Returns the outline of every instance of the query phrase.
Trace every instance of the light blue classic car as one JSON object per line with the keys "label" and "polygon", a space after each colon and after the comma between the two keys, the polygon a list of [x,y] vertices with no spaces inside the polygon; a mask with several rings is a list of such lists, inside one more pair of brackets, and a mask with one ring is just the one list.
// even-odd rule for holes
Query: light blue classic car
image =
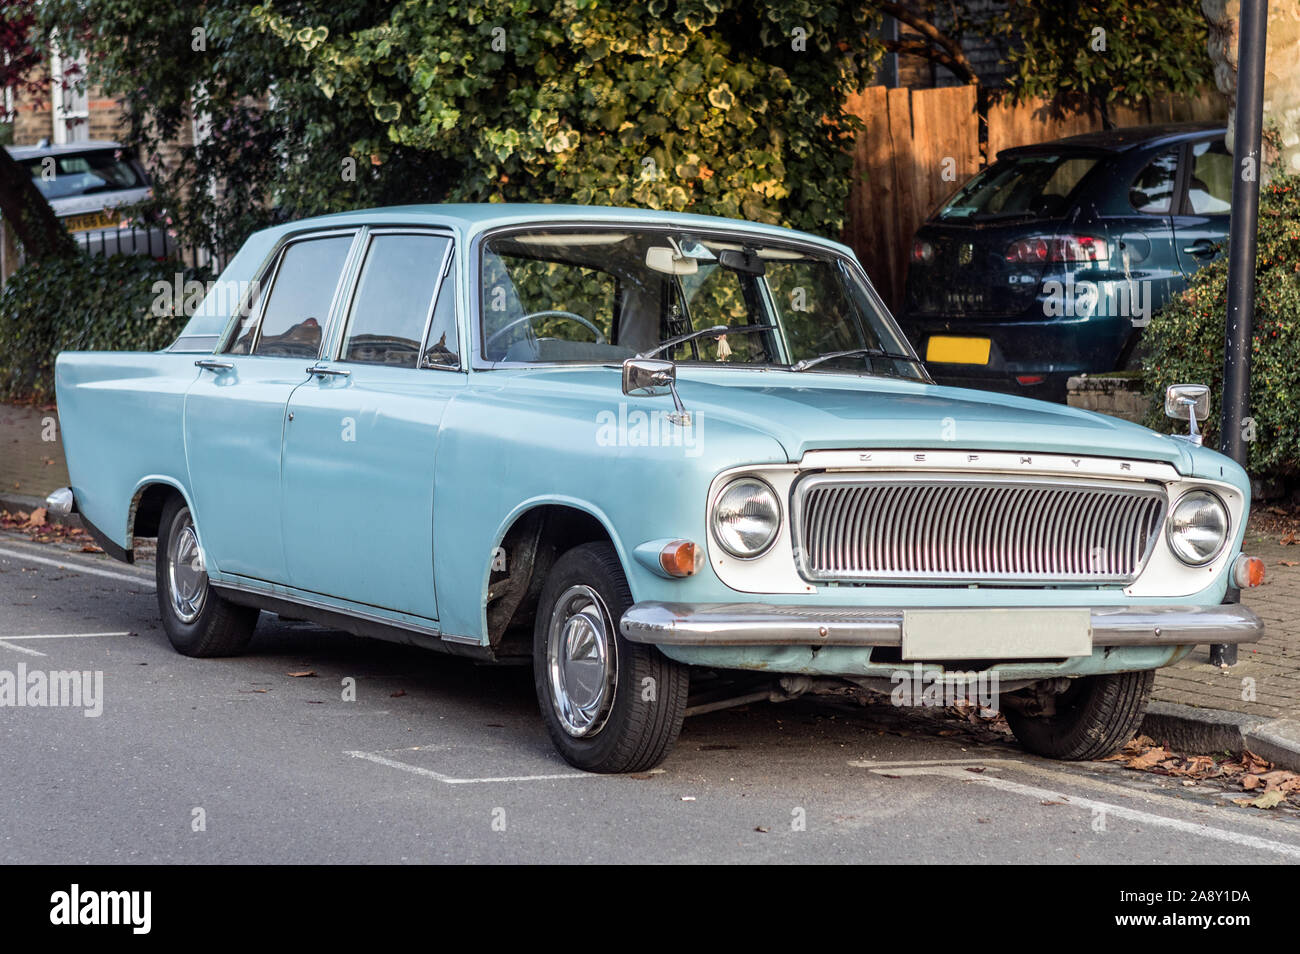
{"label": "light blue classic car", "polygon": [[1172,438],[1105,416],[1024,399],[934,386],[848,248],[808,234],[727,219],[625,209],[510,205],[450,205],[369,210],[296,222],[254,234],[213,286],[173,347],[161,353],[62,353],[57,362],[58,403],[72,486],[50,496],[55,510],[77,510],[107,552],[131,561],[135,537],[156,537],[159,610],[174,648],[193,657],[235,654],[248,645],[261,609],[486,660],[532,659],[541,714],[563,758],[593,772],[643,771],[665,758],[689,709],[718,706],[688,699],[691,670],[742,674],[774,700],[845,681],[889,692],[905,673],[971,672],[994,679],[1011,726],[1027,749],[1062,759],[1106,756],[1130,738],[1145,710],[1155,671],[1199,644],[1256,641],[1262,625],[1236,598],[1262,565],[1240,554],[1250,495],[1245,472],[1193,436],[1207,398],[1198,386],[1170,389],[1169,412],[1190,420],[1192,435]]}

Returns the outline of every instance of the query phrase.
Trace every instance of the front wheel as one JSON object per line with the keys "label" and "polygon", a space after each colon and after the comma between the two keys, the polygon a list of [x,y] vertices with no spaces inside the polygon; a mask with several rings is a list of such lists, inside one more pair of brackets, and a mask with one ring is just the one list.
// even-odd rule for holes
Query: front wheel
{"label": "front wheel", "polygon": [[164,628],[173,647],[183,655],[198,657],[229,656],[242,652],[251,640],[259,613],[259,609],[236,605],[224,599],[210,587],[196,528],[189,509],[182,498],[173,497],[165,506],[161,515],[156,560],[157,598]]}
{"label": "front wheel", "polygon": [[582,770],[605,773],[645,771],[663,761],[677,737],[684,717],[689,685],[688,668],[666,658],[654,647],[629,642],[619,633],[618,622],[633,600],[615,550],[606,543],[588,543],[566,552],[554,565],[543,588],[534,632],[534,674],[539,706],[553,742],[566,761]]}
{"label": "front wheel", "polygon": [[1134,737],[1146,712],[1154,680],[1154,669],[1078,678],[1055,699],[1055,713],[1048,715],[1029,715],[1009,706],[1005,708],[1006,718],[1017,739],[1030,752],[1053,759],[1077,761],[1101,759],[1115,753]]}

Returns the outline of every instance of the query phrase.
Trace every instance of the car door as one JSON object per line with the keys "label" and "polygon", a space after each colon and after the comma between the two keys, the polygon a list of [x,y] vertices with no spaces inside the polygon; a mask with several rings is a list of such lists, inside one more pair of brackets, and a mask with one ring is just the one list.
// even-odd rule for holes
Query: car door
{"label": "car door", "polygon": [[221,352],[196,362],[202,370],[186,396],[184,424],[190,486],[196,521],[209,567],[223,573],[282,584],[287,580],[281,538],[280,504],[281,454],[286,405],[294,388],[308,380],[307,368],[316,361],[356,234],[356,229],[310,236],[284,245],[259,280],[245,318]]}
{"label": "car door", "polygon": [[1174,218],[1178,259],[1184,275],[1188,277],[1223,254],[1229,230],[1233,177],[1235,164],[1221,137],[1188,144],[1185,164],[1187,169],[1186,180],[1179,212]]}
{"label": "car door", "polygon": [[439,425],[446,405],[466,385],[460,362],[450,236],[429,230],[385,229],[368,231],[363,238],[365,249],[339,334],[309,380],[297,387],[290,398],[284,436],[281,518],[289,582],[297,589],[429,619],[438,619],[433,574],[434,469]]}
{"label": "car door", "polygon": [[1181,146],[1175,146],[1147,156],[1135,177],[1129,182],[1124,215],[1107,216],[1106,223],[1115,253],[1112,259],[1110,271],[1113,281],[1126,288],[1127,317],[1134,319],[1135,327],[1139,327],[1182,284],[1183,278],[1176,254],[1172,217],[1177,203]]}

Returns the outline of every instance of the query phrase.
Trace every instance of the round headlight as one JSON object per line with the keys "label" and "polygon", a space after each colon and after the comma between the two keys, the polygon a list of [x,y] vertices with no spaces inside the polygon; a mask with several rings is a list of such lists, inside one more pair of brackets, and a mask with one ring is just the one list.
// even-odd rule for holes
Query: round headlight
{"label": "round headlight", "polygon": [[776,538],[780,528],[781,512],[778,498],[770,486],[756,478],[745,477],[733,481],[726,486],[715,502],[711,518],[713,534],[718,543],[731,555],[744,559],[757,557],[767,550]]}
{"label": "round headlight", "polygon": [[1186,564],[1202,565],[1211,561],[1221,550],[1227,540],[1229,525],[1228,512],[1218,497],[1208,491],[1192,491],[1179,498],[1168,519],[1168,541],[1176,556]]}

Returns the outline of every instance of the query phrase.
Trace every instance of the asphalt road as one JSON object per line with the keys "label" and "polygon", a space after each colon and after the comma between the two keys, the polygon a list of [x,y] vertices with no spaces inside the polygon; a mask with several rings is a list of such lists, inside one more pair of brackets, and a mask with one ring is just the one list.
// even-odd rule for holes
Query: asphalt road
{"label": "asphalt road", "polygon": [[[887,705],[856,709],[824,700],[758,705],[688,719],[677,747],[659,771],[636,777],[583,776],[555,756],[536,711],[530,674],[362,639],[264,614],[248,656],[202,661],[174,654],[158,622],[150,566],[137,568],[0,533],[0,672],[101,671],[103,695],[80,707],[0,707],[0,863],[734,862],[1147,863],[1282,864],[1300,862],[1300,818],[1225,804],[1230,792],[1119,769],[1114,764],[1060,764],[1033,758],[1010,744],[979,742]],[[344,701],[348,679],[355,680],[355,701]]]}

